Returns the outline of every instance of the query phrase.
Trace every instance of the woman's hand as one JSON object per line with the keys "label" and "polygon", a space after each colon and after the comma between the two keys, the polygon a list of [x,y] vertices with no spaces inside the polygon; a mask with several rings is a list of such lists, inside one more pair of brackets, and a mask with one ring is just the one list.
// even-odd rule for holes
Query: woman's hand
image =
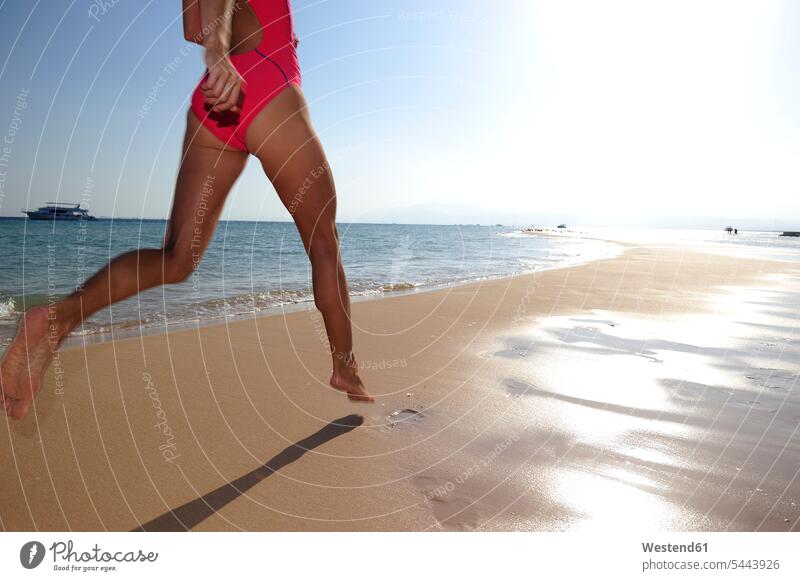
{"label": "woman's hand", "polygon": [[212,111],[219,112],[230,111],[237,114],[240,110],[240,92],[243,79],[231,62],[226,51],[221,50],[211,47],[206,47],[205,54],[205,61],[208,68],[208,76],[201,89],[205,97],[206,104],[211,105]]}

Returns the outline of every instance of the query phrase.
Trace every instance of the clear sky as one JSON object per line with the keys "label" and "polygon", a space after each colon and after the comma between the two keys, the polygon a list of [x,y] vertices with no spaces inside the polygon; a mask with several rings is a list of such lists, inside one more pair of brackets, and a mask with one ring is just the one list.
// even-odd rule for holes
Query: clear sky
{"label": "clear sky", "polygon": [[[591,224],[696,225],[708,219],[800,229],[800,2],[772,0],[587,0],[293,0],[305,91],[337,180],[341,221],[540,223],[549,219]],[[164,218],[168,215],[189,96],[203,70],[199,50],[182,39],[179,0],[0,0],[0,191],[0,215],[20,215],[18,210],[52,200],[86,201],[97,216]],[[288,216],[253,160],[227,202],[225,219],[287,220]]]}

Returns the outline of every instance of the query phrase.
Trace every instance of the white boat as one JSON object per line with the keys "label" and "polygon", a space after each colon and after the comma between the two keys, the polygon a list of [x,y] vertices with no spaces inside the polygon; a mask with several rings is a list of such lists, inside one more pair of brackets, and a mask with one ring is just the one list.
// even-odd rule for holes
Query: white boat
{"label": "white boat", "polygon": [[46,206],[42,206],[36,210],[22,210],[22,212],[27,214],[28,218],[32,220],[96,220],[96,217],[90,215],[87,209],[80,208],[80,204],[68,203],[48,202]]}

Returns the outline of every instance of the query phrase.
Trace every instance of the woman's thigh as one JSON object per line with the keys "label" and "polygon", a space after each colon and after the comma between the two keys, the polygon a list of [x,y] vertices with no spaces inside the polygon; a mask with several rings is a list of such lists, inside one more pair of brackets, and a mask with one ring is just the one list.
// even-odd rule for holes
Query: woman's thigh
{"label": "woman's thigh", "polygon": [[227,146],[202,125],[190,109],[187,120],[187,126],[169,223],[164,244],[166,249],[202,254],[210,240],[228,194],[246,164],[247,153]]}
{"label": "woman's thigh", "polygon": [[285,89],[257,114],[248,128],[246,139],[248,148],[260,161],[267,176],[274,186],[282,202],[290,212],[306,242],[314,228],[322,224],[329,225],[335,221],[336,193],[331,171],[321,143],[311,123],[306,102],[299,88],[293,85]]}

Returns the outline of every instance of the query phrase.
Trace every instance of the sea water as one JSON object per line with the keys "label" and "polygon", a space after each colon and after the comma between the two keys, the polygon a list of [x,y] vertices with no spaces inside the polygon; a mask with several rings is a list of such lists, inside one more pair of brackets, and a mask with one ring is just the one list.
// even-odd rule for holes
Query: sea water
{"label": "sea water", "polygon": [[[110,332],[163,330],[174,326],[222,322],[229,318],[274,313],[286,308],[313,307],[310,266],[293,222],[220,222],[213,240],[197,269],[185,283],[157,287],[98,312],[76,330],[77,334],[107,338]],[[356,298],[423,291],[484,279],[511,276],[613,256],[619,251],[619,245],[590,239],[541,237],[522,234],[518,228],[502,226],[450,225],[340,224],[341,250],[352,295]],[[20,312],[34,305],[51,303],[73,291],[112,257],[126,251],[159,247],[165,234],[166,220],[105,220],[74,222],[52,222],[0,218],[0,349],[7,345],[15,331]]]}

